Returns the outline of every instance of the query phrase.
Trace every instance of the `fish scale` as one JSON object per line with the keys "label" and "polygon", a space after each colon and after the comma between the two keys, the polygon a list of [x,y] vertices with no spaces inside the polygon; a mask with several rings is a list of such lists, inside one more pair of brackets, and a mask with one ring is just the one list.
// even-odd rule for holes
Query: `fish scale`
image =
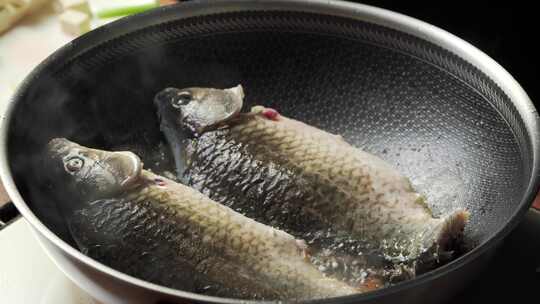
{"label": "fish scale", "polygon": [[[247,152],[246,144],[238,143],[231,139],[222,136],[225,132],[208,133],[210,141],[200,140],[195,143],[199,147],[193,151],[200,150],[202,155],[208,153],[213,154],[228,155],[230,150],[242,150],[243,171],[235,172],[221,172],[212,161],[199,154],[194,155],[188,176],[192,177],[191,184],[216,200],[239,211],[248,216],[268,224],[287,229],[292,232],[296,231],[295,235],[301,236],[308,232],[322,229],[320,221],[313,221],[313,216],[306,216],[306,210],[298,210],[296,201],[315,203],[321,201],[314,198],[311,191],[298,191],[303,187],[294,173],[285,168],[253,159]],[[321,250],[319,242],[329,242],[325,237],[312,244],[314,259],[317,260]],[[203,186],[201,190],[196,177],[214,181]],[[228,181],[234,180],[240,182],[228,184],[220,182],[223,176],[229,176]],[[251,146],[259,151],[265,151],[257,146]],[[230,191],[236,186],[241,191]],[[357,246],[358,250],[363,250],[365,246]],[[221,151],[221,147],[227,147],[225,151]],[[250,191],[258,187],[260,191]],[[344,254],[346,259],[350,259],[348,254]],[[213,140],[217,141],[216,145],[212,145]],[[262,172],[267,175],[261,178]],[[263,180],[259,183],[253,183],[258,180]],[[212,177],[221,177],[216,180]],[[227,157],[220,159],[226,161]],[[266,165],[274,170],[269,170]],[[223,193],[229,196],[223,197]],[[275,204],[277,200],[281,204]],[[227,144],[223,144],[224,140]]]}
{"label": "fish scale", "polygon": [[[198,192],[160,177],[168,186],[162,187],[151,184],[144,184],[141,189],[136,189],[129,191],[124,198],[139,203],[148,201],[165,206],[177,221],[183,222],[190,230],[185,233],[184,237],[188,239],[198,235],[194,240],[199,243],[208,244],[195,246],[208,248],[208,253],[218,249],[217,253],[210,254],[210,258],[217,254],[222,254],[228,264],[238,268],[242,272],[269,285],[268,289],[279,294],[280,298],[292,299],[322,297],[341,294],[349,294],[358,292],[358,290],[334,279],[325,277],[302,257],[301,251],[295,238],[284,232],[268,227],[235,213],[226,207],[215,203]],[[148,172],[143,172],[146,179],[151,181],[158,177]],[[215,273],[217,269],[205,270]],[[211,267],[205,262],[206,267]]]}
{"label": "fish scale", "polygon": [[[204,133],[191,141],[188,155],[189,165],[185,175],[188,179],[188,184],[200,190],[216,200],[257,220],[267,224],[276,224],[295,235],[327,227],[343,230],[376,246],[389,242],[400,246],[391,246],[383,254],[406,256],[413,260],[430,249],[437,251],[437,243],[445,234],[458,238],[468,217],[467,211],[459,210],[442,218],[433,218],[421,195],[415,192],[408,180],[380,159],[353,147],[340,137],[282,116],[275,119],[269,119],[260,114],[241,115],[225,129]],[[248,169],[228,170],[239,156]],[[271,185],[277,180],[285,185],[275,190]],[[196,180],[208,180],[205,185]],[[432,229],[436,233],[428,233]]]}
{"label": "fish scale", "polygon": [[[154,205],[145,200],[133,201],[112,199],[104,201],[100,200],[93,202],[73,215],[69,220],[70,228],[77,242],[84,252],[94,258],[129,274],[141,276],[154,282],[186,290],[195,290],[199,287],[216,284],[199,274],[190,264],[198,262],[198,258],[205,255],[187,238],[183,237],[187,230],[181,226],[176,225],[170,209],[164,209],[158,212]],[[227,290],[226,295],[241,297],[250,297],[250,295],[232,290]],[[170,241],[180,248],[184,248],[180,256],[167,245]],[[151,268],[141,267],[150,263]],[[158,226],[150,224],[160,221]],[[225,292],[224,288],[220,287],[220,292]]]}
{"label": "fish scale", "polygon": [[[213,199],[242,212],[249,217],[265,223],[276,222],[293,222],[290,217],[301,217],[294,212],[284,215],[281,208],[272,203],[276,199],[283,198],[291,200],[290,194],[294,193],[290,187],[291,173],[277,166],[264,167],[260,161],[246,155],[244,151],[248,148],[236,141],[221,136],[222,131],[217,134],[209,135],[208,141],[203,140],[194,143],[196,152],[188,169],[189,173],[189,179],[188,184],[208,195]],[[238,170],[232,168],[230,164],[231,160],[239,163]],[[221,155],[220,159],[209,157],[212,155]],[[245,197],[260,199],[258,203]],[[236,153],[244,153],[239,157],[232,156]],[[228,191],[228,188],[235,188],[239,191]],[[217,142],[214,146],[213,140]]]}
{"label": "fish scale", "polygon": [[[448,257],[462,237],[463,229],[468,219],[468,211],[456,210],[437,218],[433,217],[422,196],[415,192],[407,178],[381,159],[351,146],[343,138],[281,115],[276,110],[257,106],[248,113],[240,113],[244,96],[240,85],[234,89],[188,88],[180,89],[168,88],[157,94],[154,99],[160,121],[160,128],[171,146],[179,179],[209,196],[213,199],[263,223],[279,227],[298,237],[315,235],[309,242],[321,251],[317,253],[324,261],[318,264],[323,268],[334,267],[333,258],[358,262],[343,253],[342,247],[356,248],[351,254],[360,255],[377,248],[386,261],[416,265],[417,260],[438,260],[439,252]],[[243,164],[238,171],[233,164],[240,158]],[[352,274],[361,280],[366,275],[360,271]],[[342,267],[353,266],[346,261]],[[220,107],[210,107],[218,103]]]}

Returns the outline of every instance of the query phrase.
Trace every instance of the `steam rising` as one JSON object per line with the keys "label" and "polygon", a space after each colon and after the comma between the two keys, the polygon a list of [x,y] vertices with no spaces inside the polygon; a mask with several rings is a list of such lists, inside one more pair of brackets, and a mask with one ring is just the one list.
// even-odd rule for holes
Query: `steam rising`
{"label": "steam rising", "polygon": [[[237,34],[222,33],[200,38],[181,37],[173,32],[167,35],[152,35],[153,28],[148,35],[128,35],[88,49],[83,41],[75,42],[59,56],[53,58],[21,89],[9,132],[9,161],[18,189],[35,214],[57,235],[86,254],[123,272],[166,286],[226,297],[231,293],[203,280],[193,281],[180,261],[176,261],[169,245],[161,247],[149,241],[154,236],[140,233],[145,226],[132,230],[118,221],[105,228],[99,220],[100,211],[114,213],[127,207],[136,212],[146,208],[124,201],[109,202],[106,209],[96,209],[99,202],[84,202],[69,192],[44,155],[46,143],[54,137],[65,137],[84,145],[111,150],[129,150],[140,156],[147,168],[164,175],[173,170],[174,164],[161,134],[152,101],[155,94],[165,87],[232,87],[241,82],[248,89],[246,108],[260,103],[278,109],[283,113],[337,134],[394,164],[420,185],[428,197],[452,199],[452,207],[466,206],[473,213],[470,236],[479,243],[509,219],[526,185],[526,169],[514,135],[506,122],[480,94],[443,70],[403,53],[350,39],[339,39],[334,35],[266,31]],[[350,280],[363,280],[368,274],[392,271],[368,248],[330,231],[317,230],[304,237],[315,250],[312,259],[321,271]],[[442,165],[451,187],[447,187],[431,172]],[[479,128],[467,128],[468,123],[477,121],[480,112],[485,123]],[[408,271],[389,274],[398,280],[407,279]],[[436,210],[445,208],[445,201],[431,199]],[[174,229],[170,222],[161,229]],[[135,45],[134,36],[143,37]],[[490,215],[483,221],[477,221],[485,215]]]}

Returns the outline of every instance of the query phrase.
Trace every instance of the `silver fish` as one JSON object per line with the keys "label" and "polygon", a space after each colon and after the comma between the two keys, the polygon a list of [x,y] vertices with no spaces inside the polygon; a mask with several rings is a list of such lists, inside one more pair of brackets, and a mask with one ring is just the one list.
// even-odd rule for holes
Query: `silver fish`
{"label": "silver fish", "polygon": [[[307,258],[307,246],[304,242],[283,231],[264,225],[246,217],[210,199],[196,190],[142,169],[142,163],[136,155],[130,152],[111,152],[88,148],[64,139],[52,139],[48,145],[49,155],[63,174],[62,182],[80,195],[81,199],[94,205],[107,204],[114,200],[127,202],[140,207],[134,211],[126,208],[111,216],[95,220],[98,222],[116,218],[120,230],[125,224],[135,235],[137,230],[150,230],[156,240],[155,245],[167,244],[176,250],[176,255],[194,272],[204,275],[209,281],[217,283],[231,290],[240,290],[246,297],[274,300],[303,300],[348,295],[369,290],[363,286],[353,287],[339,280],[323,275]],[[136,226],[129,223],[133,219],[141,219]],[[96,224],[94,229],[100,229],[100,224]]]}
{"label": "silver fish", "polygon": [[[324,227],[347,232],[355,238],[365,241],[380,249],[389,260],[400,262],[415,261],[420,258],[442,256],[454,250],[455,245],[461,238],[470,213],[461,209],[435,218],[425,201],[424,197],[414,190],[409,180],[381,159],[352,146],[341,137],[279,114],[276,110],[259,106],[255,107],[248,113],[240,113],[242,93],[231,99],[229,90],[222,90],[198,88],[170,89],[165,92],[158,93],[154,99],[163,132],[172,149],[178,169],[179,179],[216,200],[257,220],[269,224],[279,224],[281,228],[294,234]],[[201,113],[200,107],[212,112],[211,117],[227,117],[222,121],[213,121],[208,125],[190,125]],[[218,108],[203,106],[208,100],[215,104],[216,100],[222,100],[223,105]],[[219,114],[222,108],[228,108],[230,113],[239,113],[234,115]],[[176,107],[177,99],[182,95],[182,106]],[[191,132],[195,128],[204,132]]]}

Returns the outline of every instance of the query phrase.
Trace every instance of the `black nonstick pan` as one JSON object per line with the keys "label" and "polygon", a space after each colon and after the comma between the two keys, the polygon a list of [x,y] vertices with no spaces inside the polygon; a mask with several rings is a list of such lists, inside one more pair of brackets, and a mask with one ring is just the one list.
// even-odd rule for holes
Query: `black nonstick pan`
{"label": "black nonstick pan", "polygon": [[45,182],[41,154],[45,145],[52,137],[66,137],[85,145],[107,149],[129,149],[139,154],[150,169],[156,162],[163,140],[152,102],[155,94],[166,87],[188,87],[195,86],[225,88],[243,84],[246,96],[245,109],[258,103],[278,109],[281,113],[342,136],[349,142],[388,161],[411,180],[416,188],[425,195],[436,213],[464,207],[472,213],[466,233],[475,248],[453,262],[408,281],[370,293],[317,301],[327,303],[440,303],[459,291],[483,268],[506,235],[518,224],[531,204],[538,190],[539,156],[539,117],[528,96],[505,70],[483,53],[462,40],[433,26],[402,15],[371,7],[338,1],[248,1],[196,1],[164,8],[123,19],[90,32],[62,48],[35,69],[18,90],[2,123],[1,174],[6,188],[17,207],[32,227],[37,238],[57,265],[80,286],[103,303],[241,303],[237,300],[199,295],[161,286],[126,275],[93,260],[77,250]]}

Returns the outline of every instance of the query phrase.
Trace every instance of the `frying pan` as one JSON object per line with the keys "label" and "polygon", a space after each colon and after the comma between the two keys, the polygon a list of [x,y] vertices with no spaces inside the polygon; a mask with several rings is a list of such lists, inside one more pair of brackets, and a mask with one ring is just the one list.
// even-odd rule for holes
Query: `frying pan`
{"label": "frying pan", "polygon": [[447,32],[412,18],[374,7],[335,1],[250,1],[230,0],[189,2],[126,18],[88,33],[60,49],[37,67],[19,88],[2,123],[1,174],[8,193],[53,261],[79,286],[104,303],[240,303],[239,300],[204,296],[160,286],[123,274],[84,255],[75,248],[46,183],[40,157],[44,144],[52,137],[66,137],[85,145],[109,149],[130,149],[139,154],[151,169],[157,148],[163,140],[152,104],[153,95],[165,87],[203,86],[224,88],[242,84],[246,92],[246,107],[259,103],[278,109],[282,113],[344,137],[347,141],[386,160],[411,179],[415,187],[426,195],[435,213],[465,206],[472,214],[466,233],[475,248],[451,263],[406,282],[370,293],[317,301],[323,303],[437,303],[449,299],[486,266],[498,245],[523,217],[538,190],[539,154],[539,116],[525,92],[504,69],[479,50]]}

